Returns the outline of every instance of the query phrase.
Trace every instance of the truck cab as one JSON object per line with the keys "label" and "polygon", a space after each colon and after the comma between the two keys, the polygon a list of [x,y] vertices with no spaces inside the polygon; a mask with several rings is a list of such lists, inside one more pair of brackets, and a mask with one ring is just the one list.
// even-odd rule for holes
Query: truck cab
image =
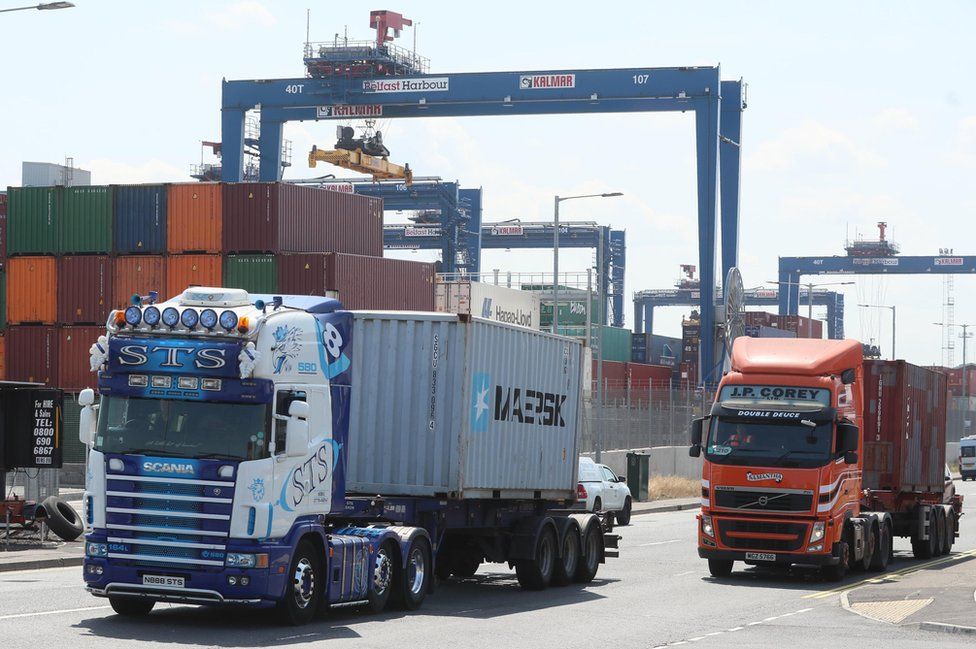
{"label": "truck cab", "polygon": [[722,378],[709,416],[694,423],[691,455],[704,455],[697,550],[715,576],[728,576],[736,560],[752,564],[813,564],[827,569],[849,560],[838,553],[847,551],[841,542],[846,519],[858,514],[862,474],[859,454],[861,346],[855,341],[839,341],[739,338],[732,349],[732,369]]}

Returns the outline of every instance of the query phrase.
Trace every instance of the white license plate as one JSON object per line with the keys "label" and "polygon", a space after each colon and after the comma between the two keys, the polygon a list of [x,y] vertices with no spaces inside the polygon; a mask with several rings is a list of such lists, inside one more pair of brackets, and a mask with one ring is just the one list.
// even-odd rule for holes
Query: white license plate
{"label": "white license plate", "polygon": [[765,553],[747,552],[745,555],[746,560],[763,561],[773,562],[776,561],[776,555],[771,553]]}
{"label": "white license plate", "polygon": [[163,576],[149,575],[143,575],[142,585],[178,588],[183,588],[185,584],[185,579],[181,577]]}

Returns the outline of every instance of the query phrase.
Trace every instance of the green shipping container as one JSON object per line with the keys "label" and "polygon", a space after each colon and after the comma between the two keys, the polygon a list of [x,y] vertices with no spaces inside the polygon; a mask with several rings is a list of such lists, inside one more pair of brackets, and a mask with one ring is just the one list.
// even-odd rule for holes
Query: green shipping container
{"label": "green shipping container", "polygon": [[[569,326],[586,324],[586,300],[571,299],[567,300],[559,299],[559,324]],[[540,306],[540,327],[552,327],[553,309],[551,297],[547,296],[550,302],[543,301]],[[595,298],[591,300],[590,317],[590,323],[599,323],[598,311],[599,307],[599,299]]]}
{"label": "green shipping container", "polygon": [[277,292],[277,263],[274,255],[262,255],[251,254],[247,255],[229,255],[225,257],[223,276],[224,287],[244,289],[250,293],[262,293],[269,294]]}
{"label": "green shipping container", "polygon": [[86,459],[86,450],[79,438],[79,430],[81,406],[78,402],[78,394],[65,394],[63,399],[62,416],[62,457],[64,463],[84,463]]}
{"label": "green shipping container", "polygon": [[[608,326],[603,326],[603,359],[608,361],[631,362],[632,331],[626,329]],[[585,338],[586,326],[570,326],[564,327],[560,325],[557,332],[561,335],[578,338]],[[591,327],[592,348],[596,350],[599,343],[599,329],[597,324]],[[594,350],[594,359],[597,354]]]}
{"label": "green shipping container", "polygon": [[60,252],[67,254],[86,253],[111,253],[113,240],[112,231],[112,194],[109,186],[64,187],[61,200],[60,231]]}
{"label": "green shipping container", "polygon": [[59,233],[58,226],[60,215],[61,188],[55,187],[8,187],[7,248],[8,255],[29,254],[55,254],[59,252]]}

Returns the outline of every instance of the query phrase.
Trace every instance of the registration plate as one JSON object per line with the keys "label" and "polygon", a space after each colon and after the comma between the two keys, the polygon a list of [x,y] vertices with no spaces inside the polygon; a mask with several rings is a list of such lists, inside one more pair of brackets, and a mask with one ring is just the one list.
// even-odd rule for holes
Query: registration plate
{"label": "registration plate", "polygon": [[182,577],[147,575],[143,575],[142,585],[178,588],[183,588],[185,585],[185,579]]}
{"label": "registration plate", "polygon": [[747,552],[745,555],[746,560],[764,561],[771,562],[776,561],[776,555],[771,553],[765,553]]}

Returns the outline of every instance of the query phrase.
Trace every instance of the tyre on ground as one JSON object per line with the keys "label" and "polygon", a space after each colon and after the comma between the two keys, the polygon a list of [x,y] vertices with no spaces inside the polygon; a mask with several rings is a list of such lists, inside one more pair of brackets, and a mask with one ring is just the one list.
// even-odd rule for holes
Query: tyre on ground
{"label": "tyre on ground", "polygon": [[890,561],[892,550],[892,538],[890,526],[886,523],[882,523],[878,531],[874,553],[871,559],[869,569],[875,571],[885,571]]}
{"label": "tyre on ground", "polygon": [[325,573],[322,569],[321,553],[311,541],[304,539],[299,542],[289,567],[288,580],[283,599],[277,604],[277,613],[281,622],[287,625],[297,626],[309,623],[316,614],[320,606],[325,584]]}
{"label": "tyre on ground", "polygon": [[944,508],[938,507],[934,509],[936,516],[935,515],[936,525],[936,533],[934,541],[933,556],[941,556],[944,552],[946,532],[946,520]]}
{"label": "tyre on ground", "polygon": [[866,531],[866,537],[864,543],[865,549],[863,554],[861,560],[857,562],[857,568],[861,570],[869,570],[872,562],[874,553],[877,551],[877,539],[874,526],[869,524]]}
{"label": "tyre on ground", "polygon": [[944,541],[944,554],[950,554],[954,543],[957,526],[957,521],[955,512],[950,510],[946,517],[946,533]]}
{"label": "tyre on ground", "polygon": [[592,520],[583,532],[580,557],[577,563],[574,579],[575,583],[590,583],[595,577],[598,571],[602,552],[603,537],[600,525],[596,520]]}
{"label": "tyre on ground", "polygon": [[593,513],[597,513],[601,511],[602,507],[602,501],[600,497],[596,497],[594,501],[593,509]]}
{"label": "tyre on ground", "polygon": [[578,564],[582,560],[581,553],[581,547],[582,543],[579,528],[574,524],[565,530],[560,547],[560,556],[556,563],[552,579],[552,584],[558,586],[565,586],[573,581]]}
{"label": "tyre on ground", "polygon": [[841,581],[846,575],[850,566],[850,545],[845,541],[841,541],[836,544],[834,554],[838,561],[835,565],[822,566],[821,570],[822,576],[828,581],[834,582]]}
{"label": "tyre on ground", "polygon": [[155,605],[155,601],[147,598],[139,598],[109,597],[109,602],[113,610],[118,614],[125,617],[142,617],[148,615]]}
{"label": "tyre on ground", "polygon": [[395,585],[394,579],[397,565],[397,552],[395,543],[388,538],[378,549],[372,565],[372,569],[369,574],[369,586],[367,592],[367,596],[369,607],[373,612],[381,612],[387,605]]}
{"label": "tyre on ground", "polygon": [[527,590],[543,590],[550,584],[558,558],[558,543],[556,533],[552,526],[547,524],[542,527],[536,539],[532,559],[523,559],[516,561],[516,575],[521,586]]}
{"label": "tyre on ground", "polygon": [[46,516],[47,525],[57,536],[66,541],[74,541],[83,533],[84,528],[80,517],[73,507],[57,496],[50,496],[42,502],[41,508]]}
{"label": "tyre on ground", "polygon": [[394,588],[391,596],[396,607],[405,610],[417,610],[422,604],[428,591],[432,565],[430,547],[426,538],[418,535],[410,544],[407,551],[406,561],[404,566],[397,564],[394,571]]}
{"label": "tyre on ground", "polygon": [[930,509],[928,514],[929,520],[928,519],[929,538],[926,540],[920,539],[913,535],[911,541],[913,554],[916,559],[925,560],[934,557],[936,529],[937,525],[935,516],[934,509]]}
{"label": "tyre on ground", "polygon": [[632,509],[632,501],[631,497],[627,497],[625,501],[623,509],[615,513],[616,524],[620,526],[626,526],[630,524]]}
{"label": "tyre on ground", "polygon": [[708,561],[708,565],[709,571],[712,577],[719,578],[727,577],[731,574],[734,564],[733,560],[716,559],[710,558]]}

